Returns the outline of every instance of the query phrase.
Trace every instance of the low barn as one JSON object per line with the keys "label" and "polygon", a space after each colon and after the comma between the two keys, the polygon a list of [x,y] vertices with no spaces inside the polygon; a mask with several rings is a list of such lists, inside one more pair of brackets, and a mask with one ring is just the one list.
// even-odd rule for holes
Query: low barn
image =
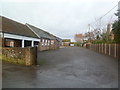
{"label": "low barn", "polygon": [[60,48],[60,47],[62,44],[62,39],[58,37],[54,36],[56,39],[55,49],[56,48]]}
{"label": "low barn", "polygon": [[39,41],[39,37],[35,34],[25,25],[12,20],[2,16],[0,16],[1,19],[2,17],[2,22],[0,22],[0,25],[2,25],[2,30],[0,30],[0,34],[2,38],[2,46],[5,47],[21,47],[23,48],[28,46],[35,47],[33,46],[38,45]]}
{"label": "low barn", "polygon": [[43,31],[43,30],[29,24],[26,24],[26,25],[30,30],[31,28],[31,32],[32,30],[39,38],[40,43],[38,45],[38,50],[40,51],[49,50],[50,48],[51,42],[51,38],[49,34],[45,31]]}

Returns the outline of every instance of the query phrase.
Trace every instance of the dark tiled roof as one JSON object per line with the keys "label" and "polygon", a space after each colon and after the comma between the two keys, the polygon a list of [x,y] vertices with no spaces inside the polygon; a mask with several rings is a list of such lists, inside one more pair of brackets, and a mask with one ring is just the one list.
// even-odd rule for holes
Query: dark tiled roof
{"label": "dark tiled roof", "polygon": [[25,24],[30,28],[38,35],[39,35],[39,37],[50,39],[52,39],[50,35],[51,34],[41,29],[36,27],[29,24]]}
{"label": "dark tiled roof", "polygon": [[62,39],[58,37],[55,36],[56,39],[60,42],[62,42]]}
{"label": "dark tiled roof", "polygon": [[[36,34],[35,34],[25,25],[17,22],[4,17],[2,17],[2,32],[11,33],[12,34],[26,36],[31,37],[38,38]],[[1,16],[0,15],[0,17],[1,17]]]}
{"label": "dark tiled roof", "polygon": [[55,35],[50,34],[51,39],[53,40],[57,39],[53,36]]}

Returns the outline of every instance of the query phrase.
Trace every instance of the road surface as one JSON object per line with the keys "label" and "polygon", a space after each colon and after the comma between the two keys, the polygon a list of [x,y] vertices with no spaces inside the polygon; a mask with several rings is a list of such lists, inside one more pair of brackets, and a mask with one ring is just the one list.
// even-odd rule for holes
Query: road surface
{"label": "road surface", "polygon": [[38,64],[39,62],[40,66],[35,66],[29,67],[17,65],[7,64],[9,63],[3,63],[3,88],[117,88],[118,86],[118,61],[115,59],[111,57],[106,56],[84,48],[78,47],[68,47],[66,48],[61,48],[57,50],[40,52],[38,54]]}

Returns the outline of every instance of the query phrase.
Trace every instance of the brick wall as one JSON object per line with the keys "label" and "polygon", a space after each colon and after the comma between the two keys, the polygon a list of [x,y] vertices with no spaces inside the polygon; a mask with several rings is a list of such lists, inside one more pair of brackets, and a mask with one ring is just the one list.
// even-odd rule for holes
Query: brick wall
{"label": "brick wall", "polygon": [[42,42],[39,43],[38,47],[38,51],[40,51],[53,50],[58,49],[60,47],[60,43],[56,40],[53,41],[55,42],[51,44],[51,40],[49,45],[42,45]]}
{"label": "brick wall", "polygon": [[45,51],[50,49],[50,46],[46,45],[47,46],[43,45],[42,47],[41,41],[38,46],[38,51]]}
{"label": "brick wall", "polygon": [[8,48],[4,47],[0,50],[2,50],[2,54],[1,57],[3,61],[5,61],[16,64],[20,64],[24,65],[29,66],[36,64],[37,56],[37,48],[35,47],[28,47],[24,48],[18,47]]}
{"label": "brick wall", "polygon": [[55,42],[55,49],[58,49],[60,46],[60,41],[59,43],[56,39]]}
{"label": "brick wall", "polygon": [[38,51],[43,51],[50,50],[50,45],[42,45],[42,39],[41,39],[38,45]]}

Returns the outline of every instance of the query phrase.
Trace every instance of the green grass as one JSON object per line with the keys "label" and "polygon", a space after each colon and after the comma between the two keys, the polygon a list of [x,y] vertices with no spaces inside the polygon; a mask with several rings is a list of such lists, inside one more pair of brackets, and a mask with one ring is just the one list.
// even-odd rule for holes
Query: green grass
{"label": "green grass", "polygon": [[24,61],[21,59],[11,58],[4,56],[6,55],[1,55],[0,53],[0,60],[8,62],[15,64],[24,64]]}

